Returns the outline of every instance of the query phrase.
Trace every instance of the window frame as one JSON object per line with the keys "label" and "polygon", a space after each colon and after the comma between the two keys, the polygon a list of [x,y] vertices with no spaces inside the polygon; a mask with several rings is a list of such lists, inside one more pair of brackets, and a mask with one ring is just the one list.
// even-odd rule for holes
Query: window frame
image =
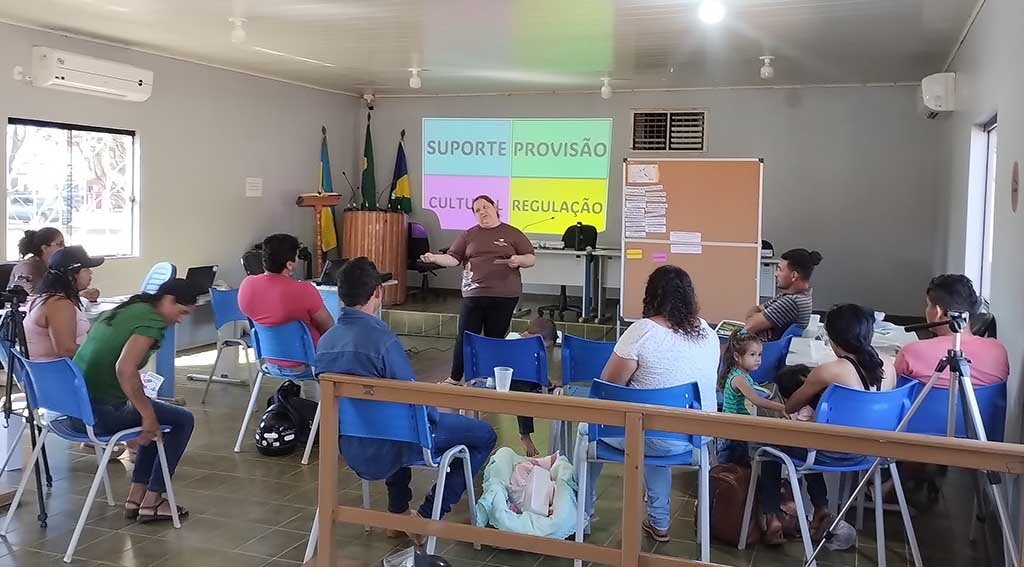
{"label": "window frame", "polygon": [[[134,130],[45,120],[14,117],[8,117],[7,122],[8,129],[14,126],[23,126],[58,129],[71,132],[87,132],[126,136],[130,137],[132,141],[130,160],[132,164],[131,192],[127,200],[131,208],[131,230],[130,251],[122,254],[102,254],[106,259],[137,258],[141,256],[141,240],[140,219],[141,215],[140,200],[141,188],[140,161],[140,134]],[[5,208],[9,206],[8,187],[4,187],[5,195]],[[5,235],[9,220],[9,214],[5,221]],[[10,148],[6,148],[4,156],[6,160]],[[5,178],[9,172],[5,172]]]}

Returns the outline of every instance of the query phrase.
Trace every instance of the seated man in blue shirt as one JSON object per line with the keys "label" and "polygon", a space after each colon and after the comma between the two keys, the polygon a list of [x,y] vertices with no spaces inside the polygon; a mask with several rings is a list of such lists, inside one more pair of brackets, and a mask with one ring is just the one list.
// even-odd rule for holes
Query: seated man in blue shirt
{"label": "seated man in blue shirt", "polygon": [[[316,371],[411,381],[415,380],[409,361],[397,336],[375,314],[382,301],[382,276],[367,257],[359,257],[346,263],[338,273],[339,296],[344,306],[335,325],[322,336],[317,346]],[[389,513],[418,513],[409,509],[412,497],[410,464],[422,462],[422,450],[418,444],[344,436],[339,437],[340,451],[349,467],[361,478],[369,480],[386,479]],[[487,461],[496,443],[496,434],[490,424],[453,413],[440,413],[433,407],[427,407],[428,420],[433,432],[434,451],[437,455],[456,445],[464,445],[469,449],[471,469],[475,475]],[[466,487],[462,464],[454,461],[450,468],[441,499],[441,514],[442,518],[461,499]],[[433,510],[436,486],[424,500],[418,511],[419,517],[430,518]],[[388,531],[389,537],[398,537],[399,533]]]}

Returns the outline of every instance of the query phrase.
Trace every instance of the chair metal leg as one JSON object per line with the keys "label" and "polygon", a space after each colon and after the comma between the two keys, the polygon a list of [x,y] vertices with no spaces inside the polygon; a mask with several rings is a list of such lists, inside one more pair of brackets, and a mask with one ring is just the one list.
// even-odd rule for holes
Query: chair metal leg
{"label": "chair metal leg", "polygon": [[[865,495],[866,489],[858,493],[856,520],[855,526],[858,531],[863,530],[863,522],[865,502]],[[858,474],[858,486],[865,473],[860,471]]]}
{"label": "chair metal leg", "polygon": [[891,476],[898,501],[905,529],[910,546],[915,567],[922,567],[920,552],[916,536],[911,517],[897,468],[896,463],[894,462],[889,465]]}
{"label": "chair metal leg", "polygon": [[91,485],[89,492],[67,550],[63,559],[65,563],[70,563],[75,549],[79,540],[89,513],[99,490],[99,486],[105,477],[105,468],[110,458],[115,443],[108,443],[100,459],[99,467]]}
{"label": "chair metal leg", "polygon": [[254,410],[263,377],[262,369],[257,372],[256,378],[253,383],[253,386],[246,411],[244,415],[238,437],[234,449],[235,454],[240,452],[243,441],[251,415]]}
{"label": "chair metal leg", "polygon": [[31,474],[36,466],[42,450],[45,440],[48,435],[48,430],[44,430],[42,434],[37,441],[36,446],[33,451],[27,467],[24,471],[14,498],[10,505],[10,507],[2,528],[0,531],[0,536],[6,536],[9,530],[10,525],[27,485],[33,475]]}
{"label": "chair metal leg", "polygon": [[318,402],[313,422],[301,462],[304,465],[308,465],[310,457],[318,430],[320,421],[321,409],[321,403]]}
{"label": "chair metal leg", "polygon": [[759,475],[761,462],[756,456],[751,462],[751,474],[749,483],[741,528],[738,545],[738,549],[742,550],[746,548],[747,539],[749,534],[749,527],[754,503],[757,481]]}
{"label": "chair metal leg", "polygon": [[[366,480],[361,480],[362,502],[362,508],[366,509],[370,509],[371,505],[370,487],[370,483]],[[364,533],[371,533],[371,527],[367,525],[364,525]]]}
{"label": "chair metal leg", "polygon": [[886,567],[886,553],[884,523],[884,509],[882,495],[881,467],[879,467],[874,470],[873,494],[875,518],[877,554],[878,558],[877,563],[877,567]]}
{"label": "chair metal leg", "polygon": [[[470,518],[471,525],[477,526],[476,517],[476,506],[475,489],[472,470],[469,455],[468,448],[462,451],[463,472],[466,483]],[[473,543],[474,549],[478,550],[482,548],[479,543]]]}
{"label": "chair metal leg", "polygon": [[181,525],[177,505],[173,491],[171,475],[167,461],[164,444],[162,439],[157,439],[156,442],[161,470],[165,485],[165,491],[169,507],[170,507],[172,516],[172,524],[174,528],[180,529]]}
{"label": "chair metal leg", "polygon": [[249,347],[242,347],[244,354],[247,368],[251,383],[255,378],[252,368],[252,363],[249,354]]}
{"label": "chair metal leg", "polygon": [[[810,558],[813,554],[813,548],[803,497],[803,493],[801,489],[799,476],[792,461],[787,458],[784,462],[793,494],[805,553],[805,559]],[[811,563],[809,567],[817,567],[816,561]]]}
{"label": "chair metal leg", "polygon": [[[449,451],[443,455],[441,460],[438,465],[438,475],[436,480],[434,493],[435,495],[431,518],[432,520],[440,520],[442,500],[440,496],[443,492],[452,459],[459,452]],[[432,555],[436,548],[436,536],[429,536],[427,540],[426,549],[427,554]],[[467,480],[467,489],[471,490],[468,485],[473,480],[471,478]],[[466,451],[466,457],[468,460],[468,451]]]}
{"label": "chair metal leg", "polygon": [[217,353],[212,367],[206,381],[203,395],[201,399],[201,404],[205,404],[211,384],[213,383],[215,374],[225,347],[220,343],[217,348]]}
{"label": "chair metal leg", "polygon": [[93,446],[97,461],[97,462],[100,467],[99,471],[103,477],[103,483],[107,500],[109,506],[115,506],[110,481],[105,466],[102,466],[102,461],[104,450],[105,449],[98,445]]}
{"label": "chair metal leg", "polygon": [[47,487],[52,487],[53,483],[52,475],[50,469],[46,447],[44,446],[41,453],[41,459],[43,467],[46,484]]}
{"label": "chair metal leg", "polygon": [[698,522],[700,538],[701,562],[710,563],[710,507],[709,484],[709,453],[706,442],[701,445],[700,458],[700,465],[698,495]]}
{"label": "chair metal leg", "polygon": [[316,548],[317,542],[319,523],[319,508],[317,508],[313,520],[304,556],[303,563],[308,563],[313,559]]}
{"label": "chair metal leg", "polygon": [[[578,475],[577,513],[576,518],[576,526],[575,541],[581,544],[584,540],[585,527],[584,522],[586,503],[588,496],[588,468],[587,451],[585,447],[580,447],[578,437],[574,457],[579,460]],[[574,567],[582,567],[582,560],[574,559]]]}
{"label": "chair metal leg", "polygon": [[0,469],[0,478],[6,472],[6,468],[15,454],[20,448],[20,443],[28,424],[26,420],[21,420],[22,422],[14,441],[9,449]]}

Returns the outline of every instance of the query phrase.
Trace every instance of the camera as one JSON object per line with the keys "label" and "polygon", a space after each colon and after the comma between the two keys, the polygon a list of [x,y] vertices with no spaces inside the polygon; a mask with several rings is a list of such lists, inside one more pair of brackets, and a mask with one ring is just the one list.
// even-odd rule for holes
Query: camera
{"label": "camera", "polygon": [[0,293],[0,309],[9,305],[13,308],[17,306],[23,305],[27,300],[29,294],[21,285],[14,285],[7,290]]}

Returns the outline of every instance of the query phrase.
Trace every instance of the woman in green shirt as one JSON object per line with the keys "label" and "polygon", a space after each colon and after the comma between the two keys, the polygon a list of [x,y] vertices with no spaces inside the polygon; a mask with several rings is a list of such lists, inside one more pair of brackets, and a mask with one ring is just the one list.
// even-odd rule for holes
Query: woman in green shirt
{"label": "woman in green shirt", "polygon": [[[141,435],[130,443],[138,447],[132,481],[125,504],[125,517],[145,522],[171,519],[171,509],[163,494],[166,488],[158,459],[158,452],[153,440],[162,436],[169,470],[173,474],[191,436],[194,426],[194,416],[186,409],[149,398],[145,395],[139,370],[145,366],[153,352],[159,349],[167,327],[178,323],[192,312],[200,291],[180,277],[164,283],[155,294],[139,294],[102,316],[91,329],[74,358],[84,375],[96,422],[95,431],[105,435],[135,427],[142,427]],[[161,435],[159,426],[171,426],[171,431]],[[179,516],[187,515],[188,511],[179,506]]]}

